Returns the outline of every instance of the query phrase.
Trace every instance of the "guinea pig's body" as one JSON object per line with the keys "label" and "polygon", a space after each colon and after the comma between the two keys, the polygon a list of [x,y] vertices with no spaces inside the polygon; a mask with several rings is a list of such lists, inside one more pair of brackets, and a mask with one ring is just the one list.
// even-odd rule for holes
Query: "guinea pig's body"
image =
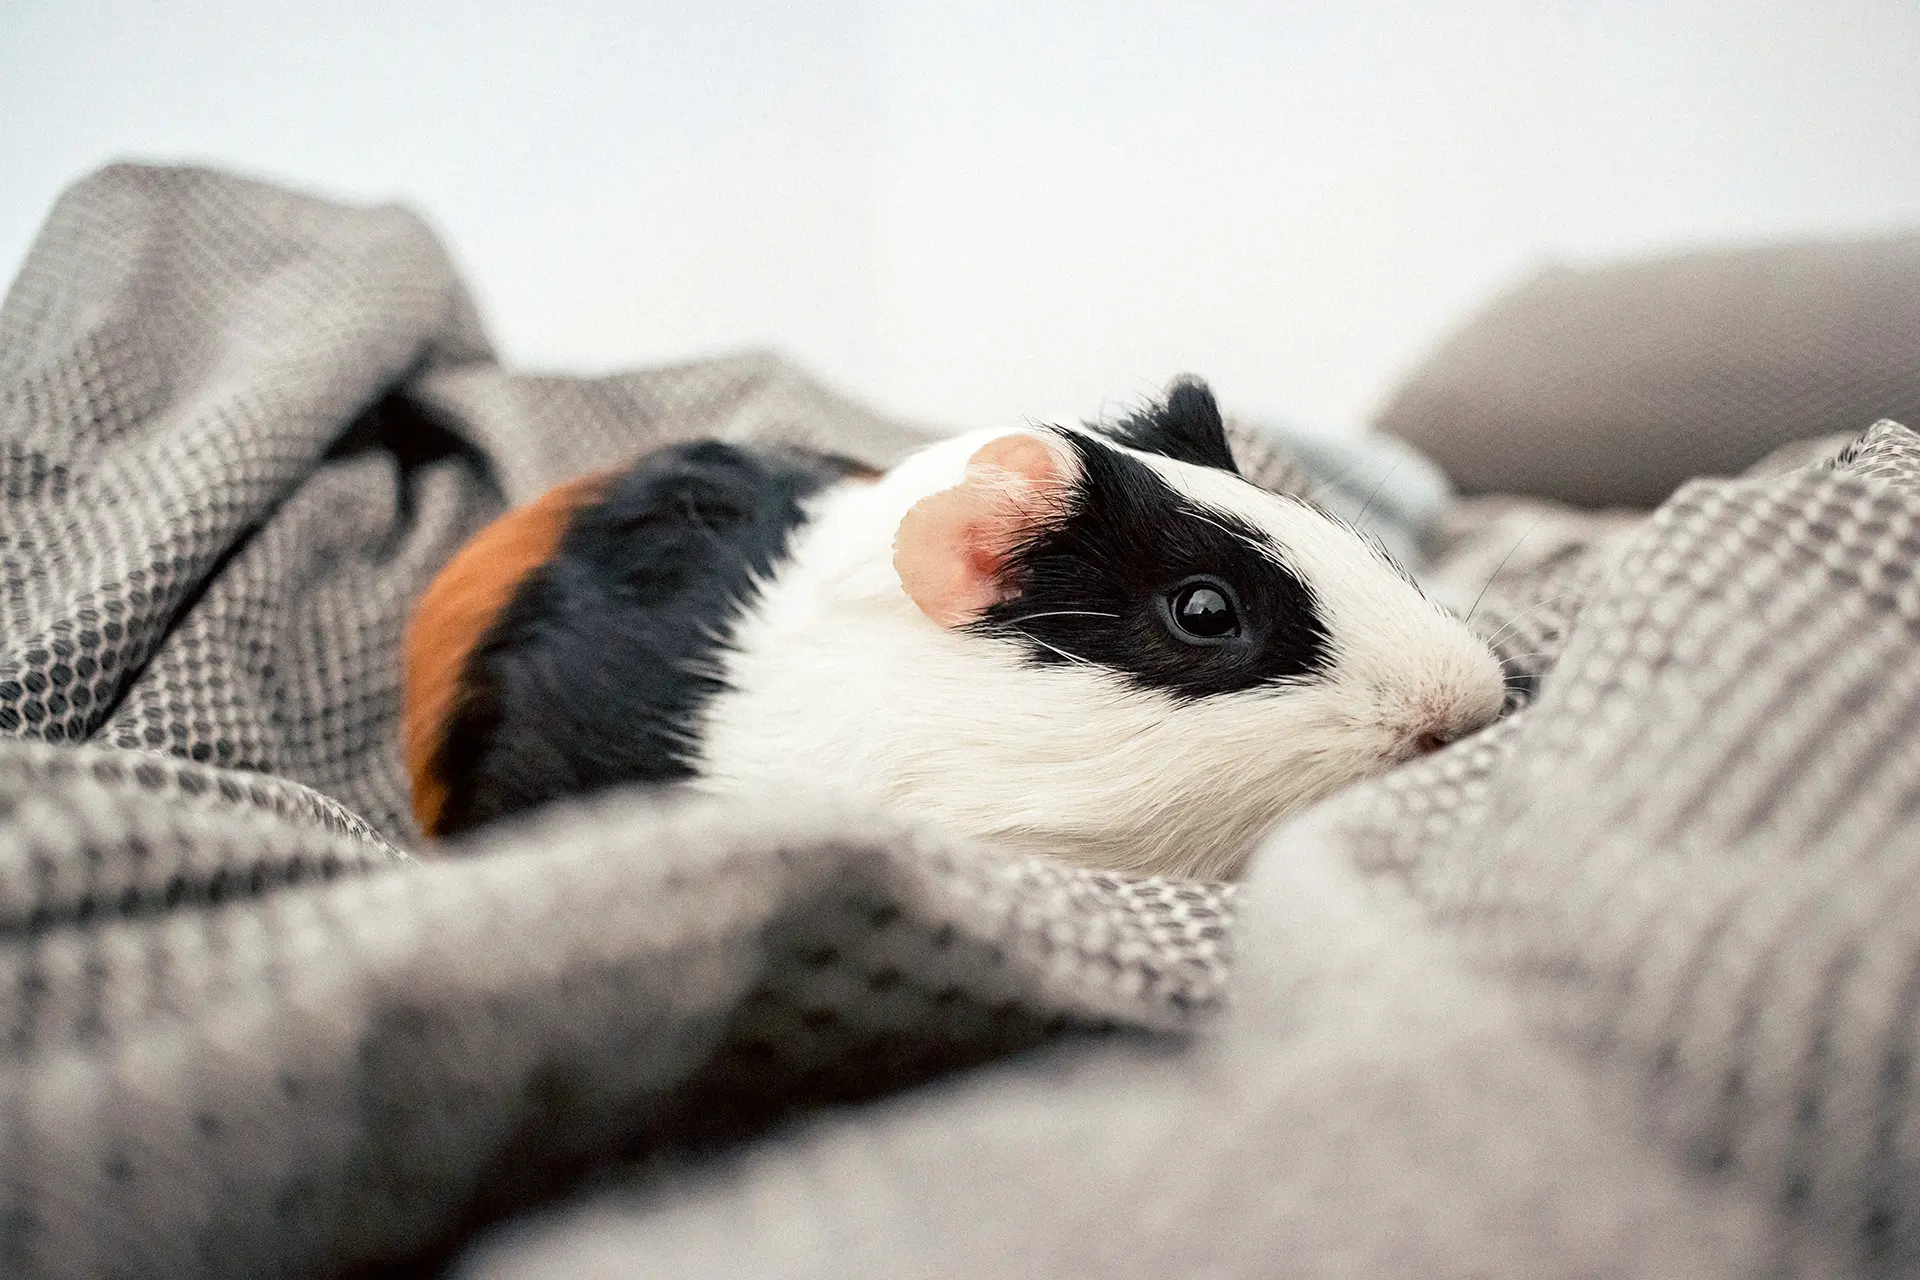
{"label": "guinea pig's body", "polygon": [[[455,685],[423,712],[416,707],[417,671],[450,666],[430,591],[409,641],[409,747],[424,828],[446,834],[565,795],[638,779],[743,795],[795,788],[828,789],[1003,845],[1120,871],[1217,876],[1235,873],[1258,835],[1286,812],[1493,720],[1502,704],[1503,675],[1485,645],[1416,588],[1377,546],[1304,501],[1263,491],[1238,476],[1210,393],[1186,381],[1160,406],[1113,428],[974,433],[928,447],[877,478],[820,455],[704,442],[664,449],[582,490],[549,556],[524,574],[458,661]],[[486,571],[462,555],[442,580]]]}

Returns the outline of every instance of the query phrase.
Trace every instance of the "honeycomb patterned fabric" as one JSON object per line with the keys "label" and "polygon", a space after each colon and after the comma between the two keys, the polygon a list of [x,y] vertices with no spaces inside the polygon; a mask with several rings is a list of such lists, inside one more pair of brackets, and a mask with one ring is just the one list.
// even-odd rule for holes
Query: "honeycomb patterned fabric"
{"label": "honeycomb patterned fabric", "polygon": [[[997,853],[802,795],[723,805],[620,792],[496,828],[449,856],[420,856],[395,745],[398,637],[409,603],[459,542],[505,504],[664,440],[701,436],[822,444],[882,465],[924,440],[757,354],[601,379],[526,378],[499,369],[442,249],[410,213],[340,206],[203,171],[115,166],[62,198],[0,311],[0,1276],[744,1275],[1029,1277],[1083,1275],[1731,1276],[1896,1275],[1920,1270],[1919,1119],[1907,1085],[1920,1018],[1916,748],[1920,439],[1888,423],[1739,480],[1694,482],[1646,520],[1470,503],[1449,526],[1436,577],[1510,660],[1514,712],[1493,730],[1333,800],[1272,835],[1244,887],[1118,879]],[[1265,483],[1300,483],[1287,458],[1242,433],[1243,461]]]}

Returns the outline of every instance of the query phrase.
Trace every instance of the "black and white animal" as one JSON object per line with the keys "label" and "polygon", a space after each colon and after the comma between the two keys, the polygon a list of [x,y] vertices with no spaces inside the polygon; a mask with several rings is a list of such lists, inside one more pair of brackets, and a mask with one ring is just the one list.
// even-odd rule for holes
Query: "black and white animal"
{"label": "black and white animal", "polygon": [[1185,379],[1159,405],[1113,426],[981,432],[938,442],[879,475],[819,454],[706,441],[668,447],[504,517],[457,556],[423,599],[409,636],[406,737],[422,828],[445,836],[568,795],[640,780],[754,797],[774,789],[823,788],[998,844],[1119,871],[1218,877],[1236,873],[1261,832],[1309,802],[1491,723],[1503,705],[1503,673],[1486,645],[1424,594],[1377,545],[1306,501],[1266,491],[1240,476],[1206,385]]}

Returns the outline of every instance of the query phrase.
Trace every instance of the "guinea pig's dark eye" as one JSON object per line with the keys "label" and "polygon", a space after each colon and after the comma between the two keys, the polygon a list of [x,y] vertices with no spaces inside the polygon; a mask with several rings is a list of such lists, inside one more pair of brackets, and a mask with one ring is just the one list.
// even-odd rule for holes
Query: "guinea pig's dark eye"
{"label": "guinea pig's dark eye", "polygon": [[1233,638],[1240,632],[1241,622],[1232,591],[1225,584],[1212,579],[1193,579],[1175,588],[1166,596],[1167,611],[1175,637],[1191,644],[1212,644]]}

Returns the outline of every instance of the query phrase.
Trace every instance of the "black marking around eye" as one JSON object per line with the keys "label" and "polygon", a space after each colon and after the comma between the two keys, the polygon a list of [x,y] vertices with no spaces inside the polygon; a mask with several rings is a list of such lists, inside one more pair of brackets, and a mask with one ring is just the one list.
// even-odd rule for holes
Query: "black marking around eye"
{"label": "black marking around eye", "polygon": [[[1082,464],[1066,519],[1040,532],[1011,558],[1017,597],[990,609],[975,628],[1018,640],[1036,665],[1083,661],[1113,670],[1138,686],[1194,698],[1311,677],[1332,665],[1330,638],[1312,589],[1269,552],[1265,534],[1228,513],[1191,503],[1142,461],[1078,433],[1062,432]],[[1197,575],[1215,576],[1233,585],[1241,612],[1242,634],[1230,642],[1204,648],[1183,643],[1167,632],[1160,597]]]}
{"label": "black marking around eye", "polygon": [[1129,447],[1195,465],[1239,473],[1214,396],[1205,382],[1195,377],[1181,377],[1170,385],[1165,401],[1105,428],[1106,433],[1118,442]]}

